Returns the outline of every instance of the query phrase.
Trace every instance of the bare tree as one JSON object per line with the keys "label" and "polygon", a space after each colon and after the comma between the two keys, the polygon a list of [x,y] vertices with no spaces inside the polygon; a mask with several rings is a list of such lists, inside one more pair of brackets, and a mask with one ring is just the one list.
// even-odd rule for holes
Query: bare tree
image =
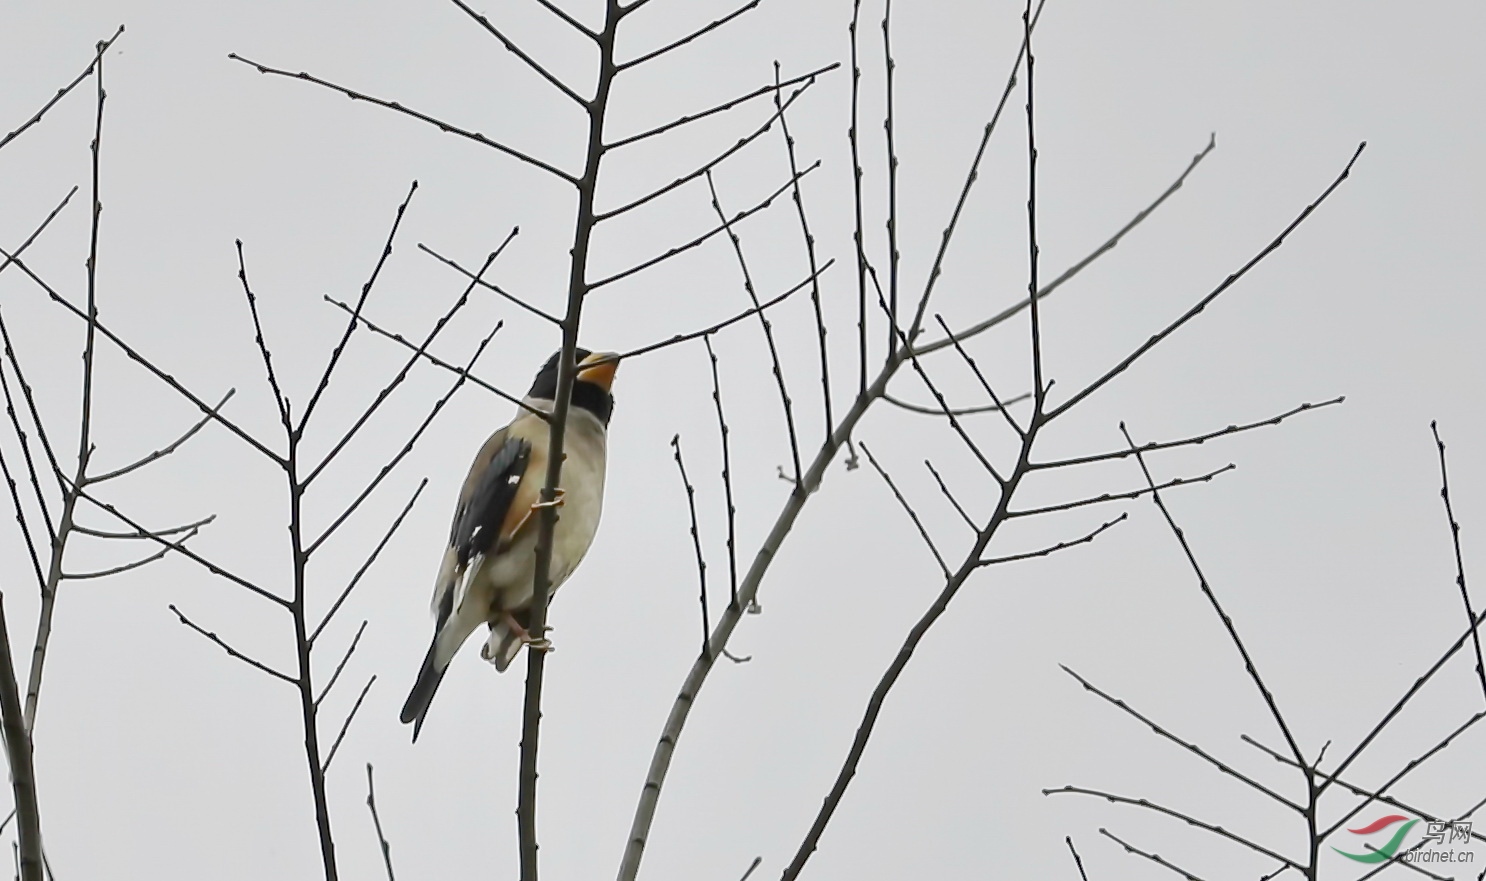
{"label": "bare tree", "polygon": [[[621,355],[627,360],[698,339],[707,353],[722,466],[718,507],[727,526],[727,603],[710,603],[706,543],[698,527],[698,494],[678,435],[671,441],[690,523],[703,637],[661,729],[642,783],[617,874],[620,881],[637,879],[675,752],[692,710],[720,657],[739,662],[729,645],[805,509],[837,461],[854,470],[864,457],[937,564],[937,595],[913,622],[870,695],[829,791],[782,873],[785,880],[800,876],[846,796],[893,689],[922,642],[970,579],[988,567],[1039,558],[1090,543],[1127,518],[1123,512],[1069,529],[1066,539],[1038,547],[1003,547],[1002,528],[1010,522],[1148,497],[1161,507],[1289,747],[1271,754],[1302,772],[1310,798],[1298,803],[1171,734],[1069,670],[1081,683],[1215,766],[1302,814],[1311,844],[1308,859],[1298,859],[1175,810],[1156,807],[1313,877],[1320,843],[1342,823],[1323,829],[1315,805],[1331,783],[1390,805],[1387,785],[1365,793],[1340,780],[1356,753],[1326,773],[1304,755],[1166,507],[1164,492],[1222,475],[1231,465],[1159,481],[1145,468],[1148,455],[1249,432],[1342,400],[1294,405],[1255,420],[1166,440],[1052,458],[1045,444],[1070,414],[1198,316],[1271,254],[1347,179],[1362,149],[1248,259],[1089,382],[1071,390],[1055,389],[1044,356],[1048,297],[1119,243],[1173,195],[1216,146],[1211,138],[1167,187],[1094,250],[1047,281],[1039,246],[1035,30],[1042,7],[1024,9],[1020,50],[964,172],[925,273],[911,277],[900,251],[907,221],[900,213],[892,3],[883,0],[879,46],[868,48],[861,0],[853,3],[850,33],[851,127],[846,145],[852,172],[852,278],[831,285],[829,250],[818,247],[802,182],[822,163],[802,158],[788,119],[809,88],[840,65],[827,63],[788,76],[778,67],[756,88],[642,131],[614,134],[613,91],[628,73],[713,38],[759,4],[754,0],[680,37],[623,58],[615,46],[646,0],[604,0],[602,22],[590,25],[552,1],[537,1],[594,60],[592,81],[575,82],[556,73],[494,21],[460,0],[452,0],[473,24],[540,77],[560,104],[575,105],[585,119],[578,169],[456,122],[310,73],[231,56],[263,74],[304,82],[454,135],[569,188],[573,218],[562,310],[547,309],[485,277],[516,236],[514,229],[473,269],[423,243],[421,250],[464,275],[462,291],[430,330],[410,336],[366,315],[371,294],[389,260],[417,185],[410,187],[355,303],[326,298],[347,317],[318,374],[294,378],[277,368],[239,240],[236,274],[279,429],[264,435],[223,414],[230,392],[216,404],[165,369],[167,356],[144,352],[99,320],[94,299],[99,210],[97,160],[103,122],[102,52],[71,87],[96,74],[99,110],[94,143],[94,207],[86,303],[80,307],[22,259],[30,240],[1,256],[83,324],[85,363],[77,462],[69,478],[58,464],[7,333],[5,358],[45,457],[35,456],[7,385],[8,414],[36,500],[26,499],[6,465],[14,510],[41,588],[43,603],[24,710],[13,670],[0,669],[0,699],[20,815],[23,875],[39,878],[41,853],[34,784],[25,770],[56,590],[63,578],[113,575],[175,553],[288,615],[295,656],[290,670],[269,663],[172,605],[182,625],[258,672],[293,688],[325,879],[340,877],[325,777],[377,676],[371,673],[335,727],[322,727],[322,704],[351,662],[368,620],[326,668],[316,666],[316,644],[411,511],[427,482],[419,483],[356,570],[333,579],[309,573],[309,562],[405,460],[456,392],[470,384],[519,405],[504,383],[478,377],[474,368],[501,324],[460,357],[438,353],[436,343],[478,288],[493,291],[520,310],[516,319],[560,333],[562,354],[556,411],[547,418],[553,455],[544,478],[531,629],[547,628],[552,534],[558,517],[565,424],[587,296],[714,242],[729,251],[738,275],[715,286],[740,284],[748,306],[707,327],[679,329]],[[90,490],[168,455],[209,424],[236,437],[250,466],[281,479],[291,575],[278,585],[235,572],[186,545],[209,520],[154,530]],[[1020,87],[1026,139],[1026,288],[958,330],[932,307],[990,143]],[[99,475],[89,470],[92,354],[99,335],[199,412],[202,418],[178,439],[132,464]],[[328,525],[312,527],[303,506],[325,469],[351,449],[369,422],[422,362],[451,374],[447,388],[388,458],[366,464],[360,490],[339,501]],[[603,202],[615,156],[705,119],[761,105],[765,114],[726,148],[627,201]],[[601,275],[589,256],[596,231],[662,198],[708,205],[716,219],[670,248]],[[903,479],[899,464],[874,453],[861,425],[868,414],[890,409],[902,421],[932,416],[939,431],[957,439],[982,470],[972,483],[948,479],[928,460],[916,483]],[[347,430],[313,437],[329,451],[312,457],[305,448],[347,347],[359,329],[402,347],[389,379]],[[790,460],[778,472],[791,488],[764,539],[740,565],[731,451],[766,435],[787,445]],[[714,337],[756,324],[768,356],[764,386],[779,402],[779,425],[738,438],[729,420]],[[538,777],[545,653],[528,652],[517,806],[520,876],[538,878]],[[779,223],[798,233],[803,280],[772,297],[758,289],[759,255],[745,241],[744,224],[787,196],[794,207]],[[1044,475],[1133,458],[1141,464],[1146,482],[1132,488],[1097,487],[1058,504],[1029,504],[1023,488]],[[777,127],[788,171],[771,192],[741,208],[725,203],[726,162],[743,151],[771,149],[765,136]],[[157,552],[106,571],[69,575],[61,556],[72,533],[153,542]],[[812,304],[810,371],[789,373],[772,308],[808,287]],[[1027,382],[984,370],[973,348],[980,337],[1024,320]],[[966,528],[956,536],[935,535],[914,498],[930,482]],[[1419,684],[1470,642],[1486,689],[1476,630],[1482,620],[1467,594],[1457,546],[1460,586],[1471,628]],[[983,394],[971,402],[951,401],[940,378],[947,369],[969,370]],[[882,116],[885,162],[869,170],[862,159],[868,116]],[[366,801],[389,880],[395,873],[368,763]],[[75,524],[73,509],[84,501],[124,525],[113,533]],[[934,404],[914,404],[889,390],[894,380],[910,375],[930,391]],[[856,306],[855,334],[828,326],[832,296]],[[860,88],[864,64],[880,64],[885,91],[874,99]],[[54,519],[43,489],[48,466],[58,477],[61,513]],[[817,436],[796,416],[805,405],[824,414]],[[884,216],[872,219],[872,186],[884,192]],[[1071,787],[1065,790],[1150,806],[1122,796]],[[0,144],[0,148],[42,118],[50,104]],[[51,542],[50,576],[41,563],[43,541]],[[965,417],[990,413],[989,429]],[[867,234],[881,220],[885,241]],[[1067,841],[1082,876],[1084,861]]]}

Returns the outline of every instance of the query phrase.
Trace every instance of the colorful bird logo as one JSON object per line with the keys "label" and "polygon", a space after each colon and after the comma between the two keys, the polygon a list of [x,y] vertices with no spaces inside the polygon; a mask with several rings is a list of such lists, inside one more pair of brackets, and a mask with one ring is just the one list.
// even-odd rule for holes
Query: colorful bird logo
{"label": "colorful bird logo", "polygon": [[1333,847],[1336,852],[1350,859],[1364,863],[1379,863],[1393,858],[1405,837],[1418,820],[1410,820],[1402,815],[1387,815],[1359,828],[1346,830],[1351,833],[1361,835],[1368,835],[1404,821],[1404,823],[1384,846],[1359,854],[1349,853]]}

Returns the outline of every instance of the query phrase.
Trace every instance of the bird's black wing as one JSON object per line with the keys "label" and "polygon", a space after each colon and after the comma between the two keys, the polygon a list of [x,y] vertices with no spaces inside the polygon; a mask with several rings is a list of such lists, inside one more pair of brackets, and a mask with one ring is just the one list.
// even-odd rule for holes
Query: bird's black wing
{"label": "bird's black wing", "polygon": [[508,438],[480,473],[470,475],[471,489],[467,503],[460,508],[454,520],[450,543],[456,551],[459,566],[463,568],[475,557],[489,552],[498,545],[501,529],[525,472],[531,455],[531,444],[522,438]]}

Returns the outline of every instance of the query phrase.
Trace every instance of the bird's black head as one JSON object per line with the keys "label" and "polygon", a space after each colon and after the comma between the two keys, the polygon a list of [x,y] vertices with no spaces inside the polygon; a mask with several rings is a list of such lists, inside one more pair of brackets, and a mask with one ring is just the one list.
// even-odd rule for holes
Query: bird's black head
{"label": "bird's black head", "polygon": [[[608,424],[613,408],[613,398],[610,390],[619,359],[615,353],[595,353],[579,348],[574,351],[577,369],[572,396],[572,406],[586,410],[596,416],[604,426]],[[528,394],[529,398],[556,401],[561,355],[560,350],[551,356],[536,376]]]}

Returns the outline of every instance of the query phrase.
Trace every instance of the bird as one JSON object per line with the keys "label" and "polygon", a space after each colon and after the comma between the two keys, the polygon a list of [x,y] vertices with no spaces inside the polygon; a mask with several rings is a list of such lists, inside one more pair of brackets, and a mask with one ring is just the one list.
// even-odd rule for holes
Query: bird
{"label": "bird", "polygon": [[432,699],[456,652],[483,623],[491,630],[480,655],[503,672],[526,645],[550,650],[545,634],[530,632],[530,606],[533,597],[540,508],[545,504],[560,506],[552,544],[549,599],[574,571],[593,542],[601,514],[606,467],[607,428],[613,408],[611,388],[620,356],[577,348],[576,369],[566,425],[560,490],[552,503],[539,501],[549,463],[549,424],[546,417],[555,411],[562,352],[554,353],[537,374],[516,418],[489,438],[477,453],[461,490],[433,592],[434,635],[415,682],[401,711],[400,721],[413,724],[413,742],[417,739]]}

